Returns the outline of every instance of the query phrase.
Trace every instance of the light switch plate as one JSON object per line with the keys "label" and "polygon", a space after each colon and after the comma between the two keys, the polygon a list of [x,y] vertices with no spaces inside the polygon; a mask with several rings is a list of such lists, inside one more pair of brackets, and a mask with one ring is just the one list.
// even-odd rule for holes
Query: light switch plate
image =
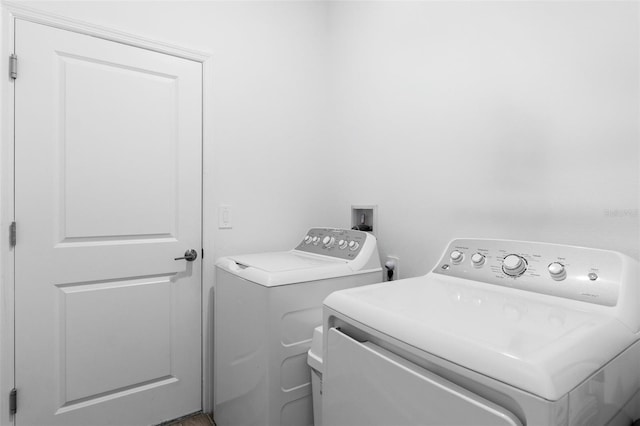
{"label": "light switch plate", "polygon": [[232,229],[232,209],[231,205],[219,205],[219,229]]}

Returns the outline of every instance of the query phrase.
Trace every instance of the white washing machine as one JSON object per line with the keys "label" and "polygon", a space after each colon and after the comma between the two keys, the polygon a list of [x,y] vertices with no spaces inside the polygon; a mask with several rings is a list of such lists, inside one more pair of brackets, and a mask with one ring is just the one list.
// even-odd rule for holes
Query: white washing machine
{"label": "white washing machine", "polygon": [[216,264],[214,344],[214,418],[218,426],[240,425],[245,426],[296,426],[313,425],[310,370],[307,365],[307,351],[310,347],[314,328],[322,323],[322,301],[333,291],[383,281],[376,239],[372,234],[355,230],[315,228],[309,231],[297,247],[291,251],[230,256],[219,259]]}
{"label": "white washing machine", "polygon": [[640,287],[637,261],[617,252],[549,244],[500,240],[459,239],[451,242],[436,267],[426,276],[336,292],[326,298],[324,311],[323,390],[322,414],[324,426],[453,425],[627,426],[640,417]]}

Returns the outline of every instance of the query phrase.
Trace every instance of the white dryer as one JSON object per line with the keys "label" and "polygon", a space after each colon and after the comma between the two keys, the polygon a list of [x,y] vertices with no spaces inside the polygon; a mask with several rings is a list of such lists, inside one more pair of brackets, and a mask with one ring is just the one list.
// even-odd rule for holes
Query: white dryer
{"label": "white dryer", "polygon": [[324,347],[323,426],[442,425],[577,426],[629,425],[640,416],[640,286],[637,261],[617,252],[549,244],[500,240],[460,239],[451,242],[436,267],[426,276],[336,292],[325,300]]}
{"label": "white dryer", "polygon": [[383,281],[376,239],[372,234],[355,230],[315,228],[309,231],[297,247],[290,251],[230,256],[219,259],[216,264],[214,327],[214,418],[218,426],[240,425],[245,426],[304,426],[313,424],[310,372],[306,360],[315,327],[322,324],[322,301],[334,291]]}

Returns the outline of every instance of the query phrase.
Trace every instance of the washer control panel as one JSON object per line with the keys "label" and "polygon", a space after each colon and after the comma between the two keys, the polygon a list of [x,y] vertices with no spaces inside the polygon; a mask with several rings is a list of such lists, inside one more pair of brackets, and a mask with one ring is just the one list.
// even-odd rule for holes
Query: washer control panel
{"label": "washer control panel", "polygon": [[307,233],[295,250],[316,254],[330,256],[347,260],[352,260],[357,257],[369,236],[366,232],[347,229],[319,228],[312,228]]}
{"label": "washer control panel", "polygon": [[553,244],[503,240],[467,239],[458,239],[451,242],[433,272],[440,274],[498,285],[608,306],[616,306],[618,299],[623,271],[623,254],[611,251]]}

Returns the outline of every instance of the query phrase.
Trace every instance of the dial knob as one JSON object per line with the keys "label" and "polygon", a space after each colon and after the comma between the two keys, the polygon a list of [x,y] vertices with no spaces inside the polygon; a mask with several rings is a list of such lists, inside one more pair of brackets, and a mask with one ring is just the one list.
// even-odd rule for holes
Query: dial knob
{"label": "dial knob", "polygon": [[321,239],[317,236],[315,236],[312,239],[312,241],[316,246],[320,240]]}
{"label": "dial knob", "polygon": [[310,244],[312,241],[312,237],[310,235],[306,235],[303,240],[305,244]]}
{"label": "dial knob", "polygon": [[453,263],[456,264],[460,263],[463,259],[464,258],[464,254],[461,252],[457,250],[455,250],[450,253],[450,258]]}
{"label": "dial knob", "polygon": [[346,248],[348,244],[347,241],[342,239],[343,240],[339,240],[338,245],[338,246],[340,249],[344,249]]}
{"label": "dial knob", "polygon": [[485,262],[486,257],[483,254],[479,253],[475,253],[471,258],[471,260],[474,266],[478,267],[483,265]]}
{"label": "dial knob", "polygon": [[526,271],[527,265],[525,259],[519,256],[514,254],[510,254],[503,259],[503,263],[502,268],[504,273],[510,276],[516,277],[521,275]]}
{"label": "dial knob", "polygon": [[323,240],[323,245],[328,248],[329,247],[331,247],[334,243],[335,241],[335,237],[325,236]]}
{"label": "dial knob", "polygon": [[352,251],[356,251],[359,247],[359,243],[355,241],[350,241],[348,244],[349,250]]}
{"label": "dial knob", "polygon": [[554,280],[559,281],[564,280],[566,277],[566,270],[563,264],[562,264],[558,262],[554,262],[548,265],[548,270],[550,275]]}

